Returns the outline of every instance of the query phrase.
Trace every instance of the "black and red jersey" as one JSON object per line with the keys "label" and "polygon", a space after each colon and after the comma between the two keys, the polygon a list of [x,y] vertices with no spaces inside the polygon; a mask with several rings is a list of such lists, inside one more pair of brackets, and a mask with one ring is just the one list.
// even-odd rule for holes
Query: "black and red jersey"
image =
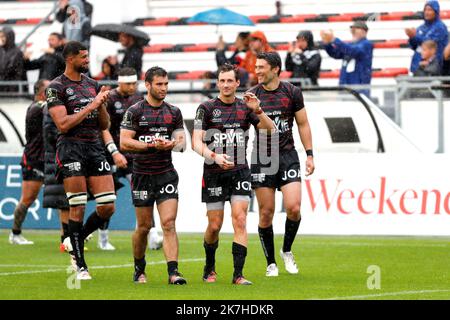
{"label": "black and red jersey", "polygon": [[[93,102],[100,89],[98,83],[94,80],[82,74],[81,81],[73,81],[63,74],[54,79],[50,84],[46,91],[47,98],[47,102],[49,110],[54,107],[61,105],[65,107],[68,115],[72,115],[81,111],[89,104]],[[58,142],[69,140],[74,140],[78,142],[97,143],[100,139],[100,130],[98,116],[98,110],[94,110],[79,124],[64,134],[60,133],[58,136]]]}
{"label": "black and red jersey", "polygon": [[[146,143],[153,143],[156,138],[163,138],[167,140],[171,140],[175,131],[180,130],[184,130],[183,123],[183,118],[180,109],[165,102],[159,107],[151,106],[145,99],[128,108],[125,114],[121,125],[121,129],[131,130],[136,132],[134,139]],[[172,159],[171,151],[158,150],[151,147],[147,151],[134,154],[133,159],[133,173],[138,174],[160,174],[174,170]]]}
{"label": "black and red jersey", "polygon": [[[205,138],[205,142],[209,149],[218,154],[225,154],[229,155],[236,166],[230,170],[239,170],[243,168],[248,168],[246,156],[246,152],[248,141],[248,131],[251,125],[257,126],[260,120],[247,106],[243,100],[238,98],[231,104],[226,104],[217,97],[201,104],[197,110],[194,124],[195,129],[206,131]],[[225,171],[215,163],[210,164],[205,161],[204,168],[204,172],[221,172]]]}
{"label": "black and red jersey", "polygon": [[114,142],[118,147],[120,144],[120,129],[121,123],[125,113],[128,109],[131,106],[144,99],[143,98],[142,94],[136,94],[129,96],[124,96],[119,93],[117,89],[110,90],[110,93],[107,102],[107,110],[110,116],[110,126],[109,131],[113,138]]}
{"label": "black and red jersey", "polygon": [[44,153],[43,130],[43,109],[45,106],[45,102],[41,101],[37,101],[39,102],[34,102],[28,107],[26,115],[26,123],[25,128],[26,134],[26,143],[23,154],[22,159],[22,164],[26,166],[30,166],[37,169],[43,169],[44,165]]}
{"label": "black and red jersey", "polygon": [[256,145],[259,151],[265,154],[270,154],[271,146],[271,142],[274,138],[278,138],[278,146],[274,148],[280,153],[286,152],[295,149],[292,128],[296,112],[304,108],[304,102],[302,92],[300,88],[291,84],[290,82],[281,81],[279,87],[272,91],[268,91],[260,84],[248,90],[253,93],[258,97],[261,102],[260,106],[263,110],[274,122],[277,130],[277,135],[267,136],[264,134],[256,135]]}

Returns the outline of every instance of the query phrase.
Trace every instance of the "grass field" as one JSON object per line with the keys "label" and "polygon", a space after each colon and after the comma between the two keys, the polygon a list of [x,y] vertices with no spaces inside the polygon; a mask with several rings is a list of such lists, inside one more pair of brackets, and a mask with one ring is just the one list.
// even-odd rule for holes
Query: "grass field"
{"label": "grass field", "polygon": [[[7,242],[9,230],[0,230],[0,299],[192,299],[351,299],[450,299],[450,238],[301,236],[297,238],[293,251],[300,269],[300,275],[288,275],[278,254],[283,237],[276,237],[277,259],[280,270],[279,278],[265,278],[265,262],[259,240],[255,235],[250,236],[248,255],[244,273],[253,282],[253,286],[231,286],[232,266],[231,235],[222,235],[217,255],[218,282],[214,284],[204,284],[201,279],[204,257],[201,234],[180,234],[180,270],[188,280],[188,286],[168,286],[165,260],[162,251],[147,252],[147,266],[148,284],[138,285],[131,282],[133,269],[131,251],[131,232],[111,232],[111,239],[117,250],[113,252],[103,252],[96,248],[96,238],[88,244],[87,260],[93,280],[81,283],[81,289],[68,289],[67,280],[71,275],[66,272],[69,262],[68,254],[58,252],[58,232],[48,231],[27,231],[23,234],[36,244],[32,246],[12,246]],[[370,266],[379,266],[380,289],[367,289],[368,277],[375,277]]]}

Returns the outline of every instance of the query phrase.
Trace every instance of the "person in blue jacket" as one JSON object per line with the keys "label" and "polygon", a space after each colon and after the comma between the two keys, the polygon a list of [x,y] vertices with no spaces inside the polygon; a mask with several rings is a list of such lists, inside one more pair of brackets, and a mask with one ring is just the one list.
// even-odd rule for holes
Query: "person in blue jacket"
{"label": "person in blue jacket", "polygon": [[439,1],[427,1],[424,7],[424,21],[426,22],[417,28],[409,28],[405,29],[405,32],[409,38],[409,45],[415,52],[412,58],[410,70],[413,74],[419,67],[419,64],[421,60],[421,45],[424,41],[431,40],[435,41],[438,47],[437,52],[437,58],[441,66],[443,62],[443,52],[448,42],[448,31],[446,26],[440,18],[440,10]]}
{"label": "person in blue jacket", "polygon": [[[331,30],[321,31],[321,37],[327,53],[333,58],[343,60],[340,74],[339,85],[349,85],[370,84],[372,75],[373,44],[367,39],[368,28],[365,22],[361,21],[355,21],[351,28],[352,37],[353,39],[351,43],[346,43],[338,38],[336,38]],[[371,92],[368,90],[358,90],[359,92],[364,94],[369,97]]]}

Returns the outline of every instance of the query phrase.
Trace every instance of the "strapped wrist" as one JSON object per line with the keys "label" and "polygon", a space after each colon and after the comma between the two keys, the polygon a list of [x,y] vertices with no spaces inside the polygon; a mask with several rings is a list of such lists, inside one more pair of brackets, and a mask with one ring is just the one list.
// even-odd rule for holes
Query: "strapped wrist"
{"label": "strapped wrist", "polygon": [[106,144],[107,151],[108,150],[112,156],[116,154],[117,153],[119,153],[119,151],[117,147],[113,141],[112,141]]}

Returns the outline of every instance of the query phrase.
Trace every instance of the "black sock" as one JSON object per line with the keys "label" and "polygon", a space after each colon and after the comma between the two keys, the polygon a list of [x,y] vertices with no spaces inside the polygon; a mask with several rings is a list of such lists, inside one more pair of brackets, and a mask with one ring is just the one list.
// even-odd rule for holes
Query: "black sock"
{"label": "black sock", "polygon": [[110,219],[106,219],[103,224],[99,226],[99,229],[102,230],[107,230],[109,227]]}
{"label": "black sock", "polygon": [[219,241],[218,240],[212,244],[208,244],[205,240],[203,246],[204,246],[206,258],[205,265],[205,271],[209,272],[215,269],[215,253],[218,246]]}
{"label": "black sock", "polygon": [[106,220],[101,218],[97,213],[95,210],[88,218],[83,228],[83,240],[92,233],[105,223]]}
{"label": "black sock", "polygon": [[292,245],[295,239],[301,220],[297,221],[293,221],[286,218],[285,228],[285,232],[283,246],[283,252],[290,252],[291,250]]}
{"label": "black sock", "polygon": [[73,249],[72,253],[73,253],[75,257],[77,262],[77,266],[80,268],[87,268],[84,258],[84,240],[82,236],[83,225],[82,222],[78,222],[71,220],[70,219],[68,224],[69,228],[69,233]]}
{"label": "black sock", "polygon": [[233,278],[236,278],[243,275],[242,274],[243,268],[245,263],[245,259],[247,254],[247,248],[235,242],[233,242],[232,246],[232,250],[234,266],[234,271]]}
{"label": "black sock", "polygon": [[267,265],[269,265],[273,263],[276,263],[275,259],[274,248],[274,239],[273,226],[271,225],[270,227],[264,228],[258,227],[258,231],[263,251],[267,261]]}
{"label": "black sock", "polygon": [[168,262],[167,263],[167,268],[169,276],[175,274],[177,271],[178,273],[178,262],[176,261],[170,261]]}
{"label": "black sock", "polygon": [[64,239],[68,237],[69,237],[69,227],[67,223],[61,223],[62,227],[63,234],[61,236],[61,243],[63,243]]}
{"label": "black sock", "polygon": [[144,257],[140,259],[136,258],[134,258],[135,270],[137,272],[144,273],[146,265],[145,254]]}
{"label": "black sock", "polygon": [[12,233],[15,235],[20,235],[21,231],[22,225],[26,217],[28,209],[29,208],[20,202],[19,202],[14,211],[14,220],[12,229]]}

